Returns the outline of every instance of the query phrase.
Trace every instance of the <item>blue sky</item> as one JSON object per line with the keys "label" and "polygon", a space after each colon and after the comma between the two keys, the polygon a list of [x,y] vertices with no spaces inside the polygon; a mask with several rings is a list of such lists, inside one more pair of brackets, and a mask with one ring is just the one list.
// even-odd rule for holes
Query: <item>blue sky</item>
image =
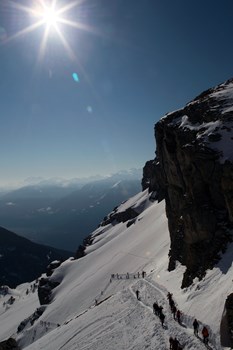
{"label": "blue sky", "polygon": [[[166,113],[181,107],[204,90],[232,77],[233,59],[233,49],[232,42],[233,24],[232,20],[233,6],[232,0],[213,1],[161,0],[111,0],[57,1],[57,9],[69,4],[77,4],[62,14],[66,19],[83,25],[86,30],[58,23],[59,29],[73,52],[72,56],[64,46],[56,30],[51,27],[44,54],[40,55],[40,45],[47,25],[43,24],[35,30],[10,40],[12,36],[38,20],[27,12],[14,6],[13,2],[2,0],[0,7],[0,36],[1,40],[0,81],[1,123],[0,134],[1,164],[0,185],[19,181],[33,176],[70,178],[112,173],[122,169],[137,168],[143,167],[146,161],[154,158],[155,147],[154,132],[154,124]],[[23,0],[15,2],[33,9],[37,2]]]}

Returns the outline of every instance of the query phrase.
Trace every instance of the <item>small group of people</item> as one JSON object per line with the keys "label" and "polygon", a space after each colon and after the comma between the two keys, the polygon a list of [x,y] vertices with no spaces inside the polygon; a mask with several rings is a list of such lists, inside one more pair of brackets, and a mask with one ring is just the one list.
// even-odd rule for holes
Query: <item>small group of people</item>
{"label": "small group of people", "polygon": [[165,316],[163,312],[163,307],[158,305],[155,301],[153,304],[153,310],[154,314],[158,316],[161,322],[161,325],[164,326]]}
{"label": "small group of people", "polygon": [[117,274],[112,274],[111,273],[110,282],[114,279],[127,279],[134,278],[132,279],[141,278],[139,277],[145,278],[146,276],[146,272],[144,271],[140,272],[139,272],[131,274],[128,271],[126,274],[122,274],[116,273]]}
{"label": "small group of people", "polygon": [[181,312],[176,306],[174,301],[172,297],[172,293],[168,292],[167,297],[171,311],[175,320],[177,320],[180,325],[181,323]]}
{"label": "small group of people", "polygon": [[168,349],[173,350],[182,350],[183,348],[180,343],[176,337],[174,338],[170,337],[169,340],[169,342],[170,348]]}
{"label": "small group of people", "polygon": [[[209,332],[206,326],[203,326],[202,330],[201,334],[202,332],[203,342],[204,344],[208,345],[209,339]],[[197,336],[198,336],[199,328],[199,324],[196,318],[195,318],[193,322],[194,335]]]}

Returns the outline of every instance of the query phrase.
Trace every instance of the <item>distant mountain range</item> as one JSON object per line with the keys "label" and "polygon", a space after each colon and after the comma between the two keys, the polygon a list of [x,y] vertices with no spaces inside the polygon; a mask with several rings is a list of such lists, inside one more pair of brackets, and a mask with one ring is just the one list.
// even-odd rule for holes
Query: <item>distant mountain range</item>
{"label": "distant mountain range", "polygon": [[75,254],[71,252],[60,250],[47,246],[45,246],[31,242],[31,241],[5,229],[0,226],[0,285],[7,285],[11,287],[14,287],[21,283],[33,280],[45,272],[47,265],[54,260],[64,260]]}
{"label": "distant mountain range", "polygon": [[95,229],[104,216],[116,206],[141,190],[141,184],[142,170],[134,169],[128,172],[123,171],[96,181],[88,182],[71,180],[70,182],[57,180],[53,183],[50,181],[41,181],[37,184],[26,186],[7,193],[0,197],[0,224],[5,227],[27,238],[39,243],[46,244],[59,248],[75,251],[84,238],[93,230]]}

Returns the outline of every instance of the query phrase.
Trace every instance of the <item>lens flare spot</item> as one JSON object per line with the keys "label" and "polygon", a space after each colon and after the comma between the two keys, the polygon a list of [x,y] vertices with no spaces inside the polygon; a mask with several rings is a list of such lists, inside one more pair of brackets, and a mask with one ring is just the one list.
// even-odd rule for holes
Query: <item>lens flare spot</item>
{"label": "lens flare spot", "polygon": [[93,111],[92,107],[91,106],[87,106],[87,112],[91,114]]}
{"label": "lens flare spot", "polygon": [[78,83],[79,81],[79,77],[77,73],[73,73],[72,76],[74,81]]}

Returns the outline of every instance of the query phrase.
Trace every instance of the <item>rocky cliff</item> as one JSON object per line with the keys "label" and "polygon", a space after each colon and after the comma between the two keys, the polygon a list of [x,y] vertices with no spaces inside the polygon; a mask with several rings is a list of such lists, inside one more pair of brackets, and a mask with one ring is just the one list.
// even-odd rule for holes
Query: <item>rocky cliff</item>
{"label": "rocky cliff", "polygon": [[166,115],[155,125],[155,134],[157,146],[156,159],[148,162],[145,166],[142,184],[144,188],[149,187],[150,191],[156,191],[158,199],[166,198],[166,210],[171,240],[169,270],[174,270],[177,260],[187,267],[183,280],[182,287],[190,285],[195,277],[203,278],[207,268],[212,268],[226,248],[228,242],[232,240],[233,216],[233,78],[224,83],[204,92],[181,109]]}

